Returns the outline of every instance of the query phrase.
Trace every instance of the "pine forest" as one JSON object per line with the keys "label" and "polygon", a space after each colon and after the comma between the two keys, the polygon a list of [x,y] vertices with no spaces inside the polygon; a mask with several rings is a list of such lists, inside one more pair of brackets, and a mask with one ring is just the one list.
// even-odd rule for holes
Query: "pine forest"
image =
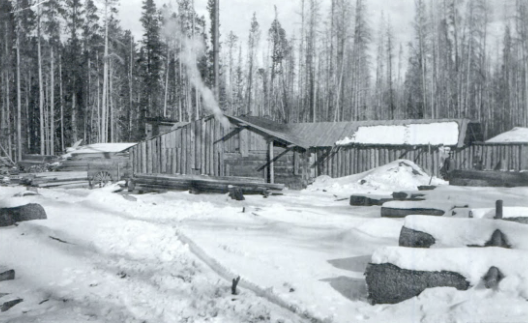
{"label": "pine forest", "polygon": [[[481,122],[486,138],[517,126],[528,126],[528,0],[508,0],[499,4],[507,14],[499,18],[489,0],[413,0],[414,10],[412,21],[397,21],[412,26],[412,41],[397,39],[390,12],[373,11],[368,0],[296,0],[298,24],[294,30],[286,30],[281,22],[280,8],[275,7],[275,17],[269,27],[259,23],[259,12],[246,13],[253,17],[244,34],[214,32],[215,19],[221,25],[224,18],[216,0],[207,0],[207,15],[199,15],[193,0],[141,0],[140,36],[122,28],[118,12],[126,0],[0,0],[0,154],[20,161],[22,154],[56,154],[81,139],[84,143],[109,142],[135,142],[144,139],[146,118],[163,118],[179,121],[190,121],[221,111],[227,114],[261,116],[283,123],[405,119],[467,118]],[[497,27],[499,19],[501,37],[490,37],[490,29]]]}

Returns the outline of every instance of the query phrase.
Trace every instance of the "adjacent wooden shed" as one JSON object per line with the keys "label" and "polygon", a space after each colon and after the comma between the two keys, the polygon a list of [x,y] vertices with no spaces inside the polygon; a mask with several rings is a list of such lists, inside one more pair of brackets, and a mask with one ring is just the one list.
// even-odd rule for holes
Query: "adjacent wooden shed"
{"label": "adjacent wooden shed", "polygon": [[[325,174],[334,177],[340,177],[365,171],[401,158],[410,159],[434,174],[438,174],[442,162],[440,147],[448,146],[457,150],[462,150],[474,141],[482,140],[480,124],[463,119],[370,121],[355,122],[279,124],[266,118],[248,116],[240,117],[226,116],[230,126],[225,127],[216,119],[210,116],[182,126],[168,133],[156,136],[137,145],[129,151],[134,173],[197,174],[204,174],[214,176],[233,176],[260,177],[271,183],[281,183],[293,188],[300,188],[305,186],[317,176]],[[442,130],[450,132],[443,136],[434,134]],[[433,134],[427,137],[427,133]]]}

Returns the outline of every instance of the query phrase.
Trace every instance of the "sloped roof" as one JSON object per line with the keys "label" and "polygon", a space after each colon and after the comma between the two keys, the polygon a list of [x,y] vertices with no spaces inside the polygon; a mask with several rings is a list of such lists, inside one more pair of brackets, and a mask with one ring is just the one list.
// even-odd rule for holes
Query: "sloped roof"
{"label": "sloped roof", "polygon": [[509,131],[500,134],[486,141],[486,142],[491,143],[517,142],[519,143],[528,142],[528,128],[519,127],[515,127]]}
{"label": "sloped roof", "polygon": [[[400,126],[420,124],[435,124],[449,122],[457,122],[459,131],[457,146],[463,146],[467,129],[468,119],[427,119],[405,120],[378,120],[343,122],[296,123],[280,124],[266,118],[250,116],[236,117],[227,116],[232,120],[240,124],[244,124],[248,126],[289,143],[297,145],[303,148],[318,147],[333,147],[337,142],[346,138],[352,138],[358,131],[359,127],[392,126]],[[409,143],[402,142],[398,144],[404,145]],[[369,144],[378,144],[370,142]],[[379,144],[385,144],[381,141]]]}

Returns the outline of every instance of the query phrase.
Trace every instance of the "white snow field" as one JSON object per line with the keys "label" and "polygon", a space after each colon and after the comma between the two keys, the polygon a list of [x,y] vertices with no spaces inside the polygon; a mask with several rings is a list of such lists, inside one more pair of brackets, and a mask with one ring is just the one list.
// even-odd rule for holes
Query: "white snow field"
{"label": "white snow field", "polygon": [[[355,193],[389,191],[390,187],[411,189],[413,183],[422,185],[423,175],[408,176],[409,166],[385,167],[345,179],[319,179],[312,188],[302,191],[285,191],[283,196],[248,196],[241,202],[228,199],[226,195],[192,195],[187,192],[169,192],[160,194],[124,195],[112,192],[116,186],[93,190],[75,189],[41,189],[38,196],[12,197],[25,189],[0,187],[0,207],[39,203],[45,208],[49,219],[21,223],[17,226],[0,228],[0,264],[15,269],[17,279],[0,283],[1,303],[19,297],[23,302],[0,314],[0,322],[321,322],[524,322],[528,320],[527,292],[525,288],[526,274],[519,272],[527,263],[514,252],[508,258],[512,266],[503,272],[516,274],[503,289],[487,290],[478,285],[465,292],[450,288],[427,289],[419,296],[395,305],[373,305],[368,304],[364,272],[374,253],[398,245],[398,237],[405,220],[380,218],[380,207],[352,207],[343,198]],[[475,208],[493,207],[496,199],[503,199],[505,205],[523,206],[528,195],[528,189],[450,187],[445,185],[427,193],[440,199],[463,201]],[[231,295],[231,278],[242,276],[238,295]],[[370,180],[361,185],[356,182],[368,176]],[[398,177],[407,179],[411,182],[393,181]],[[478,275],[472,273],[471,279],[477,281]]]}

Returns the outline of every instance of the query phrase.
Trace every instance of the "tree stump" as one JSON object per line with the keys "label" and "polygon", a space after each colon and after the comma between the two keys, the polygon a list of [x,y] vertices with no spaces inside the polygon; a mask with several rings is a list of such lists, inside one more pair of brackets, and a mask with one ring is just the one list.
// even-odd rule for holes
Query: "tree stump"
{"label": "tree stump", "polygon": [[509,248],[511,247],[505,234],[497,228],[492,234],[490,240],[485,243],[486,248],[487,247],[496,247]]}
{"label": "tree stump", "polygon": [[17,222],[33,220],[42,219],[47,219],[46,213],[43,207],[38,204],[32,203],[25,205],[16,207],[8,208],[0,208],[0,227],[13,225]]}
{"label": "tree stump", "polygon": [[502,273],[497,267],[493,266],[492,266],[483,278],[484,284],[487,289],[496,288],[500,282],[504,277]]}

